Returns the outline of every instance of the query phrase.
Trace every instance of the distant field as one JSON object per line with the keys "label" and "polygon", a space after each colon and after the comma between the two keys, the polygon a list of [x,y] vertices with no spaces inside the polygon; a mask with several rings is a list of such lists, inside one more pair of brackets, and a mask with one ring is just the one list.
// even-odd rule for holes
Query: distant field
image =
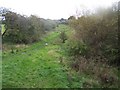
{"label": "distant field", "polygon": [[3,34],[5,30],[5,25],[3,23],[1,26],[2,29],[1,32]]}

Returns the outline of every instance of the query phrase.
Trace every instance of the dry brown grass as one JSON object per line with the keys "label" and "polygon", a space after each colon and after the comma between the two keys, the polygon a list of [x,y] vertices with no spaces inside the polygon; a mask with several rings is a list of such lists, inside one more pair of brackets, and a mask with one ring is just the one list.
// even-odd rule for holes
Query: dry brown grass
{"label": "dry brown grass", "polygon": [[99,56],[92,58],[86,59],[86,58],[79,56],[81,57],[74,58],[74,63],[71,64],[71,67],[77,71],[77,72],[81,74],[82,73],[83,73],[90,76],[93,80],[97,80],[101,86],[102,87],[117,87],[118,85],[118,76],[114,73],[113,68],[113,67],[108,65],[107,63],[107,59],[101,56]]}
{"label": "dry brown grass", "polygon": [[28,47],[28,45],[22,44],[2,44],[2,50],[4,51],[8,51],[12,49],[17,49],[24,48]]}

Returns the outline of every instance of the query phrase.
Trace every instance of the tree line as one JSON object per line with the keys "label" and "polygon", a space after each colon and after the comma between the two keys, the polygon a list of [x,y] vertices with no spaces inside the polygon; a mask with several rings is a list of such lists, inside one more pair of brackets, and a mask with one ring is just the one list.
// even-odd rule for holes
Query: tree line
{"label": "tree line", "polygon": [[118,3],[114,3],[113,5],[107,8],[99,8],[93,13],[88,13],[87,11],[83,13],[82,14],[81,16],[76,19],[75,16],[72,16],[68,18],[70,26],[75,29],[75,34],[70,37],[73,37],[68,40],[71,42],[67,43],[70,45],[67,48],[69,49],[69,53],[74,56],[78,55],[84,55],[85,57],[98,56],[103,56],[107,58],[108,59],[108,63],[111,64],[119,65],[120,64],[119,55],[118,48],[119,50],[118,39],[118,27],[119,27],[118,23],[119,11],[118,7]]}
{"label": "tree line", "polygon": [[5,32],[2,34],[3,42],[6,41],[8,41],[14,43],[23,43],[27,44],[28,43],[32,43],[40,40],[43,35],[48,31],[53,29],[57,26],[56,22],[52,20],[48,20],[46,19],[40,18],[34,15],[29,16],[29,17],[15,13],[16,12],[9,11],[7,10],[3,15],[5,18],[5,20],[1,23],[5,25]]}
{"label": "tree line", "polygon": [[[118,7],[120,3],[114,3],[113,5],[107,8],[98,8],[94,13],[90,12],[90,14],[87,10],[79,13],[81,13],[81,15],[80,16],[76,18],[75,16],[70,16],[68,19],[69,26],[73,28],[71,36],[68,36],[68,37],[64,44],[65,45],[65,49],[69,57],[70,64],[71,68],[75,70],[80,75],[84,74],[89,77],[91,77],[93,81],[99,81],[96,83],[90,82],[89,80],[84,83],[83,86],[84,87],[99,87],[108,88],[119,87],[118,82],[119,84],[119,74],[118,76],[120,65],[120,54],[119,49],[120,51],[119,38],[119,20],[120,12]],[[65,37],[65,35],[62,35],[61,33],[61,35]]]}

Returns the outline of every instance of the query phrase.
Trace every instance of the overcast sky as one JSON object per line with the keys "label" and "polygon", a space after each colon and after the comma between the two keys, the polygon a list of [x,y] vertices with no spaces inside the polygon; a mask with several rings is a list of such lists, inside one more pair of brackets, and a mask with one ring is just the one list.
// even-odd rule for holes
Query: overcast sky
{"label": "overcast sky", "polygon": [[0,7],[3,7],[10,8],[23,15],[24,13],[24,15],[28,15],[28,16],[32,14],[35,15],[36,15],[42,18],[50,19],[54,19],[67,18],[72,15],[75,15],[77,10],[84,9],[84,8],[93,9],[100,6],[102,7],[106,7],[111,5],[114,1],[115,2],[119,0],[0,0]]}

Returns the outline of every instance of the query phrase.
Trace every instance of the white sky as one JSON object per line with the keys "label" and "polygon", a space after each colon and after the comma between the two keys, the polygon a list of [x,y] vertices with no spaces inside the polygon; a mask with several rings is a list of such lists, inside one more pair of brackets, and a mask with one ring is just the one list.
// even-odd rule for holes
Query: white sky
{"label": "white sky", "polygon": [[10,8],[21,14],[28,15],[28,16],[32,14],[35,15],[36,15],[42,18],[50,19],[54,19],[67,18],[72,15],[75,15],[76,14],[76,10],[85,9],[83,8],[93,9],[100,6],[103,7],[109,6],[114,2],[119,1],[117,0],[0,0],[0,7],[3,7]]}

